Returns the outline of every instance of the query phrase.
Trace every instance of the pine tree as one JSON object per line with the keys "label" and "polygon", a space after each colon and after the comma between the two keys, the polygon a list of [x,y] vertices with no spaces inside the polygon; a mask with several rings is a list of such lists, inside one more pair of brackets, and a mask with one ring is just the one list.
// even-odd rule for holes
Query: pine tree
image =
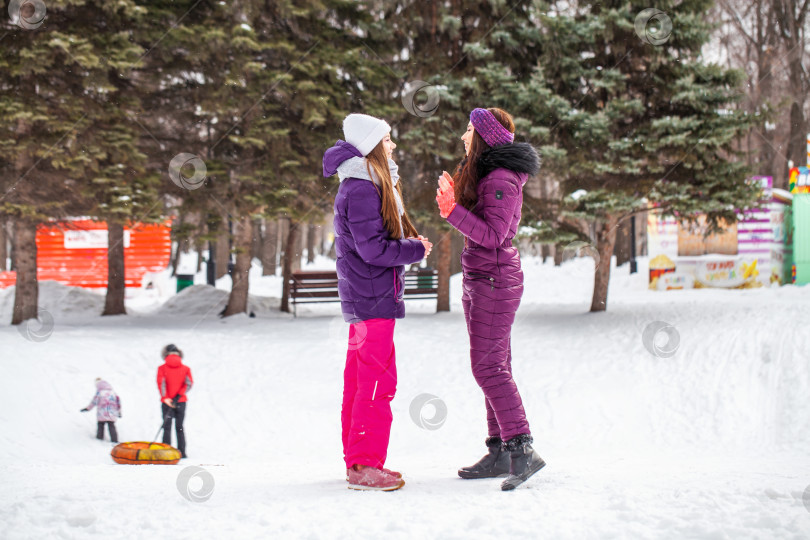
{"label": "pine tree", "polygon": [[440,232],[433,238],[439,271],[439,311],[449,310],[450,241],[455,232],[439,215],[435,200],[437,179],[443,169],[452,172],[464,155],[460,135],[464,133],[472,108],[499,106],[511,111],[514,104],[502,102],[501,84],[528,78],[527,59],[536,56],[536,38],[530,34],[532,9],[529,3],[455,1],[430,3],[427,10],[423,5],[406,2],[385,3],[374,34],[381,39],[391,36],[397,40],[391,52],[383,49],[379,52],[389,65],[386,102],[390,104],[394,95],[399,109],[393,109],[394,136],[399,138],[400,171],[406,186],[405,195],[410,211],[418,224]]}
{"label": "pine tree", "polygon": [[[135,26],[143,10],[129,0],[113,4],[74,0],[48,1],[46,17],[31,24],[32,15],[28,10],[4,20],[2,30],[9,34],[4,41],[4,54],[0,59],[0,85],[5,90],[0,98],[0,149],[11,166],[0,195],[0,213],[13,217],[17,237],[15,243],[19,256],[13,325],[37,316],[36,246],[35,239],[37,225],[51,218],[62,218],[79,213],[92,213],[99,208],[87,199],[89,185],[96,183],[109,192],[126,185],[126,177],[143,157],[134,149],[132,131],[124,125],[123,111],[115,100],[122,81],[116,78],[136,63],[140,50],[129,41],[129,28]],[[110,209],[113,199],[101,197]]]}
{"label": "pine tree", "polygon": [[619,223],[656,205],[654,211],[689,219],[704,211],[713,230],[737,219],[737,212],[753,206],[759,195],[756,187],[746,182],[748,171],[731,146],[752,124],[752,118],[733,105],[739,100],[741,73],[704,62],[700,52],[712,29],[702,15],[712,4],[711,0],[659,1],[657,11],[650,11],[646,2],[634,0],[581,1],[569,10],[557,11],[547,2],[537,14],[542,45],[529,82],[506,85],[513,101],[519,103],[520,117],[533,125],[532,137],[541,146],[545,168],[559,178],[564,199],[554,218],[543,223],[547,231],[566,233],[565,241],[577,235],[590,242],[578,219],[595,225],[598,257],[591,311],[605,311],[612,253]]}
{"label": "pine tree", "polygon": [[371,19],[360,3],[345,0],[277,2],[277,11],[264,11],[264,22],[267,27],[280,28],[282,32],[267,30],[265,34],[288,45],[289,52],[269,62],[284,71],[284,76],[276,87],[272,100],[266,99],[266,116],[276,118],[276,128],[268,143],[268,157],[258,172],[267,188],[260,195],[264,216],[274,219],[281,215],[289,220],[289,232],[284,250],[283,269],[282,311],[289,311],[289,283],[294,257],[301,257],[298,248],[302,224],[320,220],[331,208],[339,184],[332,178],[324,179],[321,173],[323,152],[341,136],[340,126],[347,112],[353,112],[365,106],[360,89],[374,88],[385,69],[364,45]]}
{"label": "pine tree", "polygon": [[[224,315],[246,312],[254,221],[258,216],[290,218],[292,234],[287,242],[294,243],[298,223],[318,218],[330,205],[335,186],[312,171],[319,171],[323,150],[334,142],[334,134],[325,128],[339,124],[352,99],[348,91],[368,69],[360,53],[362,44],[352,31],[363,16],[355,2],[337,0],[304,2],[247,0],[230,3],[188,3],[191,11],[165,36],[149,55],[152,93],[145,101],[155,117],[145,123],[169,154],[185,152],[203,159],[206,181],[192,190],[175,190],[173,194],[182,200],[185,211],[225,217],[220,223],[232,222],[235,259],[232,275],[234,283]],[[167,19],[186,8],[185,2],[162,12]],[[155,125],[154,118],[169,119],[165,126]]]}
{"label": "pine tree", "polygon": [[[125,314],[124,226],[137,223],[159,220],[162,209],[158,204],[158,175],[146,173],[145,165],[147,157],[139,148],[139,142],[145,135],[142,129],[131,117],[142,109],[140,97],[143,91],[134,84],[145,49],[134,42],[138,37],[136,29],[148,24],[150,14],[142,7],[132,2],[119,4],[113,9],[98,10],[95,17],[104,23],[95,36],[95,55],[103,53],[103,58],[96,56],[93,60],[107,65],[107,78],[95,100],[97,105],[92,111],[93,121],[92,130],[98,140],[85,148],[84,157],[86,161],[85,196],[94,203],[92,214],[108,224],[108,282],[103,315]],[[69,21],[70,28],[80,28],[76,21]],[[87,16],[87,13],[73,12],[74,16]]]}

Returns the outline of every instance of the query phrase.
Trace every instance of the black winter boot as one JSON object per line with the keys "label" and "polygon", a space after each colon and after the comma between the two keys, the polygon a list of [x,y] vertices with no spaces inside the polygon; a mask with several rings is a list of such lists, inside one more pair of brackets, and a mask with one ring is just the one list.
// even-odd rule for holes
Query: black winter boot
{"label": "black winter boot", "polygon": [[546,465],[544,461],[531,446],[533,440],[530,434],[521,434],[511,439],[505,443],[505,452],[509,453],[511,461],[509,469],[509,475],[500,487],[504,491],[513,490]]}
{"label": "black winter boot", "polygon": [[462,468],[458,470],[458,475],[464,479],[494,478],[509,473],[509,468],[510,462],[509,453],[505,451],[502,440],[498,437],[487,437],[486,444],[488,448],[488,453],[475,464],[471,466]]}

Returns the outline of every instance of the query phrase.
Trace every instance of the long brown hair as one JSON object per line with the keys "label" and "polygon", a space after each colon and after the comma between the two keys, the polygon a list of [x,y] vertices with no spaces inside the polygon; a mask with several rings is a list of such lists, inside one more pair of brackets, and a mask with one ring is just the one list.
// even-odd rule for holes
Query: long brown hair
{"label": "long brown hair", "polygon": [[[477,203],[478,171],[478,161],[482,153],[490,148],[477,131],[474,130],[469,152],[459,164],[453,177],[454,183],[454,194],[456,203],[471,211]],[[515,133],[515,126],[511,115],[502,109],[496,108],[487,108],[498,121],[502,125],[512,133]]]}
{"label": "long brown hair", "polygon": [[[403,236],[400,227],[400,217],[393,191],[396,189],[402,201],[401,181],[397,183],[396,188],[394,188],[388,164],[388,159],[382,141],[366,156],[367,170],[372,178],[376,177],[380,180],[381,186],[376,185],[381,197],[381,213],[385,227],[389,231],[391,238],[398,239]],[[405,237],[415,237],[419,235],[405,211],[401,217],[402,226],[405,230]]]}

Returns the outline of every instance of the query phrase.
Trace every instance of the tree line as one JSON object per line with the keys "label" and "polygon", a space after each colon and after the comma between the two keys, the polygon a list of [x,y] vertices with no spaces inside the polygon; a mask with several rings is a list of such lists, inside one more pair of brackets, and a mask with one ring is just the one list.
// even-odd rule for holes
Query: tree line
{"label": "tree line", "polygon": [[[0,120],[0,221],[13,223],[17,283],[13,324],[37,316],[36,225],[81,214],[109,223],[109,280],[104,314],[124,313],[123,225],[135,221],[153,221],[174,215],[173,237],[184,246],[215,242],[218,253],[233,254],[233,286],[224,315],[246,312],[251,249],[261,229],[270,237],[279,219],[285,227],[282,263],[286,285],[304,226],[328,219],[338,182],[321,177],[321,153],[341,135],[341,121],[349,111],[383,116],[392,126],[408,206],[420,231],[429,231],[440,276],[440,309],[449,309],[449,279],[455,234],[440,219],[434,203],[436,179],[442,170],[453,170],[464,154],[460,139],[472,107],[502,107],[515,116],[518,139],[536,144],[544,160],[536,196],[526,195],[523,211],[529,237],[562,249],[575,240],[592,244],[601,261],[610,261],[619,227],[649,209],[687,219],[703,211],[715,227],[756,203],[756,189],[744,181],[753,169],[741,142],[767,120],[767,115],[746,105],[741,90],[747,71],[707,61],[702,49],[718,32],[708,13],[715,8],[713,0],[663,1],[651,12],[643,0],[485,2],[450,0],[437,2],[320,0],[150,1],[30,0],[0,26]],[[592,311],[606,310],[610,264],[596,265]]]}

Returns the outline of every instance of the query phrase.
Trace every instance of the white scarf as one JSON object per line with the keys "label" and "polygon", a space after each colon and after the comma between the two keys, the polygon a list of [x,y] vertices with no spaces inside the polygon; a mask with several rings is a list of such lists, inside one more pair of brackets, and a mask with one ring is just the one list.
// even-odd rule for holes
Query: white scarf
{"label": "white scarf", "polygon": [[[340,164],[337,170],[338,175],[341,182],[346,178],[357,178],[371,181],[377,185],[382,186],[380,180],[371,168],[373,177],[369,175],[366,158],[360,157],[353,157]],[[401,217],[404,213],[404,207],[398,191],[396,188],[399,178],[398,171],[398,165],[389,157],[388,164],[393,186],[393,192],[398,211],[400,226],[400,230],[403,231],[402,236],[404,239],[404,231]]]}

